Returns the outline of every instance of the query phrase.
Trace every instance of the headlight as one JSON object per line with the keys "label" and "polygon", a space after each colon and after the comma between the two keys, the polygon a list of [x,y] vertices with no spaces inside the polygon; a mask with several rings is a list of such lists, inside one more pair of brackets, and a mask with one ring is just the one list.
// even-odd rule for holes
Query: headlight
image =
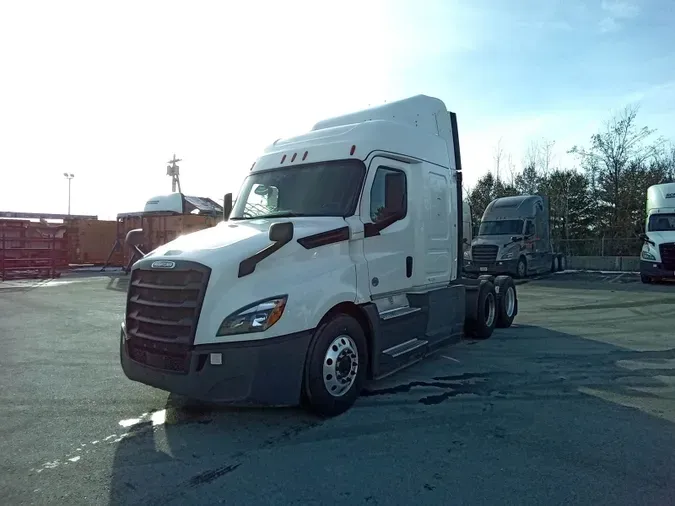
{"label": "headlight", "polygon": [[642,258],[645,260],[655,261],[656,259],[656,257],[651,253],[647,251],[643,251],[642,254]]}
{"label": "headlight", "polygon": [[508,251],[510,252],[503,253],[501,259],[504,260],[508,260],[513,258],[514,252],[512,251]]}
{"label": "headlight", "polygon": [[281,317],[284,311],[287,299],[286,295],[268,299],[242,308],[224,319],[219,328],[217,336],[257,332],[262,332],[266,330],[276,323]]}
{"label": "headlight", "polygon": [[469,260],[471,259],[471,253],[468,249],[467,251],[464,251],[463,255],[464,259]]}

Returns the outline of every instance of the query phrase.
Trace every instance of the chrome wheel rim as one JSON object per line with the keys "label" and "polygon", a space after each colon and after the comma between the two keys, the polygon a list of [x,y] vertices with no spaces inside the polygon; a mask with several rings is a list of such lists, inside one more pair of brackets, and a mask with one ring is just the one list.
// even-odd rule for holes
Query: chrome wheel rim
{"label": "chrome wheel rim", "polygon": [[329,346],[324,357],[323,364],[323,381],[326,389],[333,397],[341,397],[349,391],[356,379],[359,365],[357,348],[355,343],[351,337],[345,334],[337,337],[333,341]]}
{"label": "chrome wheel rim", "polygon": [[506,314],[509,318],[513,315],[515,308],[515,292],[512,286],[508,288],[504,296],[505,300],[505,308]]}
{"label": "chrome wheel rim", "polygon": [[494,324],[496,310],[495,305],[495,301],[493,293],[489,293],[485,301],[485,322],[486,326],[490,327]]}

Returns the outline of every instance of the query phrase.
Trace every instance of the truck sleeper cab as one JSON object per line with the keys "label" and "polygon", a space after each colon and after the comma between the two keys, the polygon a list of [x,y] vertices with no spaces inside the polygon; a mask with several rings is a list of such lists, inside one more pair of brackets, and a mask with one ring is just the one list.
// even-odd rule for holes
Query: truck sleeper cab
{"label": "truck sleeper cab", "polygon": [[477,235],[473,240],[470,251],[464,253],[465,271],[469,274],[511,274],[518,278],[524,278],[530,275],[564,270],[564,259],[562,255],[553,252],[550,234],[549,210],[547,197],[539,195],[521,195],[494,199],[487,207],[483,215]]}
{"label": "truck sleeper cab", "polygon": [[650,283],[664,279],[675,279],[675,182],[649,186],[647,193],[645,233],[641,234],[641,238],[644,242],[640,256],[640,274],[642,283]]}
{"label": "truck sleeper cab", "polygon": [[303,402],[320,415],[336,415],[351,407],[367,381],[385,377],[467,334],[487,339],[495,327],[509,327],[518,312],[516,289],[510,277],[470,280],[460,279],[463,246],[460,156],[455,118],[438,98],[419,96],[322,122],[306,135],[274,142],[256,162],[244,182],[227,220],[212,228],[183,236],[151,252],[133,265],[120,341],[121,364],[127,378],[198,400],[235,404],[296,405]]}

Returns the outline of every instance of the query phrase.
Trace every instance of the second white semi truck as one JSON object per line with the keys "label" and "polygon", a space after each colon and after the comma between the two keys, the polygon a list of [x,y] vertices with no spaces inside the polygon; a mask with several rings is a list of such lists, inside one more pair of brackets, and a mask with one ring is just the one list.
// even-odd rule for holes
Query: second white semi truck
{"label": "second white semi truck", "polygon": [[154,250],[133,265],[120,337],[121,364],[127,378],[194,399],[228,404],[305,405],[321,415],[335,415],[348,409],[357,399],[366,381],[384,377],[467,335],[487,339],[495,327],[510,327],[518,309],[515,285],[509,276],[477,280],[462,279],[463,215],[460,154],[456,118],[440,100],[422,95],[320,122],[307,134],[275,142],[258,158],[242,186],[233,209],[230,193],[225,198],[227,220],[212,228],[186,235]]}
{"label": "second white semi truck", "polygon": [[644,242],[640,258],[640,275],[643,283],[649,283],[663,279],[675,279],[675,182],[650,186],[647,191],[645,232],[640,236]]}

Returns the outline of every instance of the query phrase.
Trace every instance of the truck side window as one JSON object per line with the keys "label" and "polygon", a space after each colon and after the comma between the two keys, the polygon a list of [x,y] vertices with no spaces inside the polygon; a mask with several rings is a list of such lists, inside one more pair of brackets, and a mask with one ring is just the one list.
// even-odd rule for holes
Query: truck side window
{"label": "truck side window", "polygon": [[371,189],[370,196],[370,217],[373,223],[380,221],[397,212],[403,211],[403,216],[405,216],[407,209],[407,180],[404,172],[399,170],[385,167],[379,167],[375,175]]}
{"label": "truck side window", "polygon": [[534,235],[535,231],[534,223],[530,221],[527,221],[526,224],[525,231],[525,235],[528,236]]}

